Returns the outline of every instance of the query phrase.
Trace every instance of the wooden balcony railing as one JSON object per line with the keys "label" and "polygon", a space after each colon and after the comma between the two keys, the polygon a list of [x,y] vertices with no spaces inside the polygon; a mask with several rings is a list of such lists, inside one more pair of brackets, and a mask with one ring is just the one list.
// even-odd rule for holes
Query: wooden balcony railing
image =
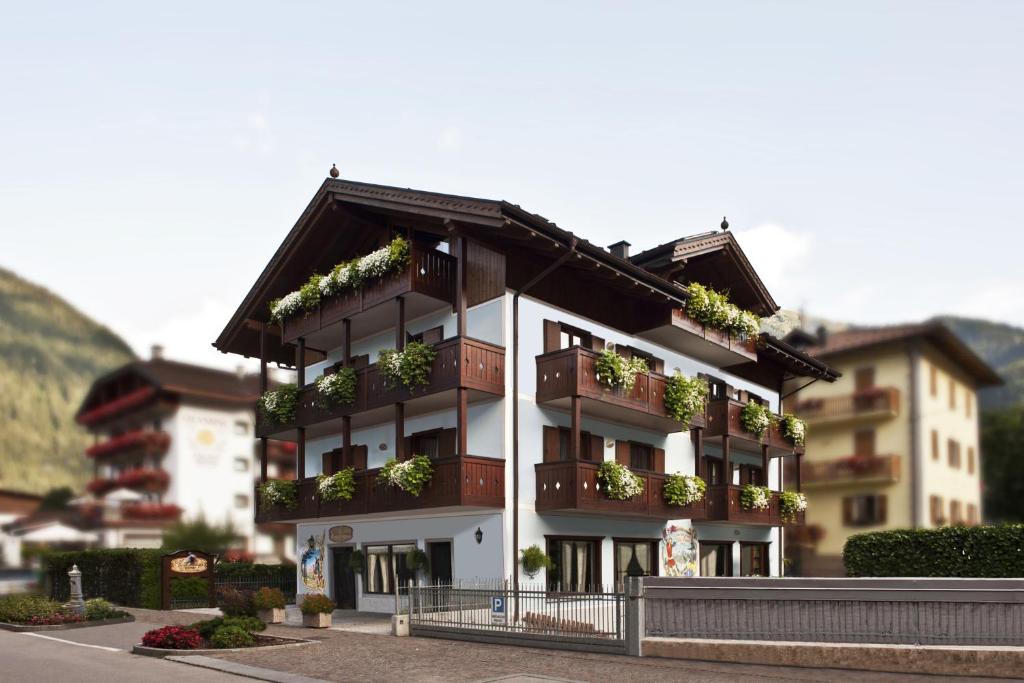
{"label": "wooden balcony railing", "polygon": [[365,284],[361,288],[324,299],[315,310],[291,316],[282,322],[282,342],[287,343],[316,332],[398,296],[412,293],[421,294],[450,304],[454,303],[454,288],[457,258],[434,249],[428,249],[413,242],[410,246],[410,264],[405,270],[391,274]]}
{"label": "wooden balcony railing", "polygon": [[899,414],[900,394],[899,389],[892,387],[879,387],[850,394],[824,398],[807,398],[796,403],[794,412],[809,423],[840,422],[850,420],[873,418],[894,417]]}
{"label": "wooden balcony railing", "polygon": [[857,483],[880,483],[887,484],[899,482],[901,472],[901,459],[899,455],[886,455],[862,456],[851,456],[819,462],[803,462],[801,469],[801,483],[807,486],[821,486]]}
{"label": "wooden balcony railing", "polygon": [[400,384],[390,387],[380,372],[376,363],[358,371],[356,397],[352,404],[335,406],[324,405],[315,384],[308,385],[300,390],[296,409],[295,420],[289,424],[270,423],[257,409],[257,436],[268,436],[298,427],[305,427],[401,402],[408,402],[459,387],[498,396],[504,395],[505,348],[467,337],[454,337],[434,345],[437,354],[431,366],[427,385],[409,389]]}
{"label": "wooden balcony railing", "polygon": [[578,512],[591,513],[597,516],[616,516],[645,518],[662,520],[677,519],[704,519],[704,501],[683,507],[672,506],[664,501],[663,491],[666,475],[661,473],[635,472],[644,480],[644,490],[642,494],[626,501],[612,500],[605,495],[597,478],[598,463],[583,461],[562,461],[550,463],[539,463],[535,465],[536,490],[536,511],[541,512]]}
{"label": "wooden balcony railing", "polygon": [[796,445],[792,443],[782,435],[780,427],[777,421],[760,437],[744,429],[741,420],[741,414],[745,404],[733,399],[723,398],[709,401],[707,409],[707,422],[704,434],[705,438],[724,436],[738,438],[750,443],[759,445],[767,445],[774,453],[804,453],[804,445]]}
{"label": "wooden balcony railing", "polygon": [[733,485],[708,486],[706,494],[706,520],[711,521],[725,521],[739,523],[778,526],[784,524],[791,524],[800,525],[804,524],[805,513],[797,513],[796,521],[782,521],[779,506],[779,492],[773,492],[767,510],[745,510],[740,503],[740,497],[744,487]]}
{"label": "wooden balcony railing", "polygon": [[[570,348],[551,352],[537,356],[537,388],[536,399],[539,404],[568,399],[575,395],[594,402],[597,406],[591,406],[585,402],[584,411],[597,413],[599,416],[642,426],[657,427],[667,432],[680,431],[692,426],[678,422],[669,416],[665,408],[664,395],[667,377],[659,373],[650,372],[637,375],[633,388],[628,392],[621,388],[610,389],[599,381],[595,367],[599,352],[575,346]],[[703,426],[703,415],[696,415],[691,421],[692,425]]]}
{"label": "wooden balcony railing", "polygon": [[683,329],[706,340],[754,361],[757,361],[756,338],[741,338],[724,331],[709,327],[692,319],[683,308],[674,308],[672,312],[672,326]]}
{"label": "wooden balcony railing", "polygon": [[261,523],[329,517],[343,517],[375,513],[450,507],[470,507],[503,508],[505,499],[505,460],[468,455],[434,460],[432,478],[418,497],[377,481],[380,468],[356,471],[356,491],[352,501],[321,501],[318,496],[316,478],[307,478],[297,482],[297,506],[290,510],[278,506],[264,507],[256,489],[256,522]]}

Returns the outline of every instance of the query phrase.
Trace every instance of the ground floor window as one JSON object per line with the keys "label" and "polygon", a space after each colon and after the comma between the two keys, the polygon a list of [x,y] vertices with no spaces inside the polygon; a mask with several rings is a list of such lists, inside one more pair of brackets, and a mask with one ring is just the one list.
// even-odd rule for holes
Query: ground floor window
{"label": "ground floor window", "polygon": [[407,554],[415,548],[415,544],[403,544],[399,545],[368,545],[363,548],[366,560],[365,593],[394,594],[396,585],[405,585],[412,577],[412,573],[408,570],[406,562]]}
{"label": "ground floor window", "polygon": [[548,537],[547,542],[547,552],[553,563],[553,569],[548,572],[548,590],[560,592],[587,592],[600,586],[600,539]]}
{"label": "ground floor window", "polygon": [[705,577],[727,577],[732,576],[732,542],[699,541],[700,559],[700,576]]}
{"label": "ground floor window", "polygon": [[630,576],[657,576],[657,564],[658,540],[614,540],[614,569],[616,586],[617,590],[624,590],[626,578]]}
{"label": "ground floor window", "polygon": [[770,575],[769,568],[769,550],[770,544],[766,543],[754,543],[740,542],[740,572],[741,576],[762,576],[766,577]]}

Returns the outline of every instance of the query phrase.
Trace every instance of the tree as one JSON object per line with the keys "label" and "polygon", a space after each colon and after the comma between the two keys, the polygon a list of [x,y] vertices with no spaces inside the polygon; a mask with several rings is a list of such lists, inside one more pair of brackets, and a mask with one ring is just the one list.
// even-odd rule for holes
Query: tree
{"label": "tree", "polygon": [[194,520],[177,522],[164,533],[163,548],[168,551],[183,550],[198,550],[217,555],[222,555],[240,539],[239,535],[235,531],[230,522],[223,526],[214,525],[207,522],[204,517],[200,516]]}
{"label": "tree", "polygon": [[1024,474],[1021,470],[1020,459],[1024,453],[1024,406],[1019,406],[983,412],[981,418],[981,461],[985,522],[1024,522]]}
{"label": "tree", "polygon": [[59,511],[66,510],[70,502],[75,496],[74,491],[69,487],[65,486],[48,490],[43,496],[39,506],[39,510],[44,511]]}

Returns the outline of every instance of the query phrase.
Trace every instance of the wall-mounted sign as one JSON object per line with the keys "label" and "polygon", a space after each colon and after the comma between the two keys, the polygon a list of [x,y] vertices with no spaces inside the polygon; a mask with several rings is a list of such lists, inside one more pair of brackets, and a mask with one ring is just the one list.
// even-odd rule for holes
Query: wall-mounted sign
{"label": "wall-mounted sign", "polygon": [[208,564],[206,559],[190,554],[185,557],[174,558],[170,562],[170,568],[172,572],[185,574],[200,573],[206,571]]}
{"label": "wall-mounted sign", "polygon": [[328,534],[330,542],[335,543],[342,543],[350,541],[353,537],[353,531],[352,526],[342,525],[340,526],[335,526],[330,528]]}

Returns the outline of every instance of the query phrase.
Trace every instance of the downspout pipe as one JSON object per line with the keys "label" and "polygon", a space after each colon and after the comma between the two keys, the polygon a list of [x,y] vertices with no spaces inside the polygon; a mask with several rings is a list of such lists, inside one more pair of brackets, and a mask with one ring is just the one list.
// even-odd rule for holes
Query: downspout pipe
{"label": "downspout pipe", "polygon": [[519,315],[518,306],[520,296],[563,265],[576,251],[578,240],[570,232],[570,241],[567,251],[532,279],[515,292],[513,296],[512,325],[513,329],[512,358],[513,385],[512,424],[513,437],[512,448],[513,472],[513,527],[512,531],[514,572],[513,573],[513,587],[517,594],[519,589],[518,555],[519,549]]}

